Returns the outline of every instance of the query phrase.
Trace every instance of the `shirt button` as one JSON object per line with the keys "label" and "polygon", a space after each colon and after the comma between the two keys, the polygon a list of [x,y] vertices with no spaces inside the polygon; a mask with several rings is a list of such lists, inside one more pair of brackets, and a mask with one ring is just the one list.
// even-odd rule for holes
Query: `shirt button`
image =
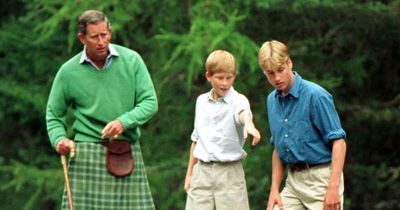
{"label": "shirt button", "polygon": [[287,120],[289,119],[284,119],[285,122],[289,121]]}
{"label": "shirt button", "polygon": [[287,149],[286,148],[286,152],[289,152],[291,150]]}
{"label": "shirt button", "polygon": [[286,134],[283,136],[287,138],[289,136]]}

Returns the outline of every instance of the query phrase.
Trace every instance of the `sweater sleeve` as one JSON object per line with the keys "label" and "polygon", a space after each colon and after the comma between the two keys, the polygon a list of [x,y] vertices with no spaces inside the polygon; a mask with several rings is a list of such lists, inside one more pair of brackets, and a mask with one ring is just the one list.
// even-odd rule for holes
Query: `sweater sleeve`
{"label": "sweater sleeve", "polygon": [[132,67],[135,73],[135,77],[134,79],[136,84],[135,91],[135,105],[131,111],[125,113],[118,118],[121,122],[125,128],[130,128],[139,126],[143,124],[149,120],[158,110],[158,105],[157,98],[153,83],[149,73],[145,64],[141,57],[137,53],[137,56]]}
{"label": "sweater sleeve", "polygon": [[68,106],[64,86],[66,81],[62,77],[62,72],[60,71],[56,74],[49,96],[46,111],[46,123],[49,139],[54,149],[58,143],[61,139],[66,138],[66,114]]}

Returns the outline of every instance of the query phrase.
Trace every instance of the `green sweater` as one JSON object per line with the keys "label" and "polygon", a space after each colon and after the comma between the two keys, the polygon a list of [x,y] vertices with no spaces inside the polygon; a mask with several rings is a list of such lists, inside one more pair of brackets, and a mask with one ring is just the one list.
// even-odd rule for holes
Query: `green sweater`
{"label": "green sweater", "polygon": [[152,81],[147,69],[142,59],[138,53],[122,46],[113,45],[120,56],[112,57],[112,63],[105,69],[101,70],[97,70],[87,63],[80,64],[79,61],[82,55],[82,52],[78,54],[62,65],[55,77],[48,100],[46,115],[46,120],[48,133],[51,144],[55,148],[60,140],[67,137],[67,128],[66,117],[67,109],[71,106],[75,119],[72,127],[75,134],[74,140],[79,141],[97,142],[101,141],[101,132],[107,123],[116,119],[120,120],[124,127],[125,131],[117,138],[134,141],[138,140],[140,136],[140,131],[139,126],[148,121],[157,111],[158,107],[156,95]]}

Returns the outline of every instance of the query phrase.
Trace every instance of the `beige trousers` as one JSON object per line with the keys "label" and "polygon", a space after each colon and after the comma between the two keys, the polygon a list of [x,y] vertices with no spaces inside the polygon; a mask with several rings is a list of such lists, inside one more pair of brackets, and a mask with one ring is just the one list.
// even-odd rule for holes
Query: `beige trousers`
{"label": "beige trousers", "polygon": [[[317,166],[297,172],[289,169],[285,187],[280,194],[284,208],[284,210],[323,210],[323,205],[324,199],[329,181],[331,173],[331,169],[329,164],[324,164],[326,165]],[[343,175],[342,173],[339,190],[341,197],[341,209],[343,209],[343,203],[344,195],[343,197],[344,188]],[[273,210],[279,210],[277,204]]]}
{"label": "beige trousers", "polygon": [[249,206],[248,197],[245,178],[243,168],[241,161],[238,161],[230,163],[206,163],[200,161],[193,167],[193,174],[189,191],[187,192],[186,210],[249,210]]}

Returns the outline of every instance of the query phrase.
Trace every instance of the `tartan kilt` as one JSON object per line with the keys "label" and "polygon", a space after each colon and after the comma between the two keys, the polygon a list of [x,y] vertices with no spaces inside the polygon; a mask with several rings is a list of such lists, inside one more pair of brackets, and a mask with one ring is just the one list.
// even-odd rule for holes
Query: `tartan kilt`
{"label": "tartan kilt", "polygon": [[[131,175],[124,177],[113,177],[107,170],[105,164],[105,159],[106,147],[98,143],[84,142],[76,142],[75,147],[75,157],[69,160],[69,174],[72,196],[75,210],[154,210],[155,208],[148,181],[145,169],[139,142],[137,141],[131,145],[135,161],[135,168]],[[62,209],[68,210],[68,202],[66,190],[64,186],[64,192],[62,198]]]}

